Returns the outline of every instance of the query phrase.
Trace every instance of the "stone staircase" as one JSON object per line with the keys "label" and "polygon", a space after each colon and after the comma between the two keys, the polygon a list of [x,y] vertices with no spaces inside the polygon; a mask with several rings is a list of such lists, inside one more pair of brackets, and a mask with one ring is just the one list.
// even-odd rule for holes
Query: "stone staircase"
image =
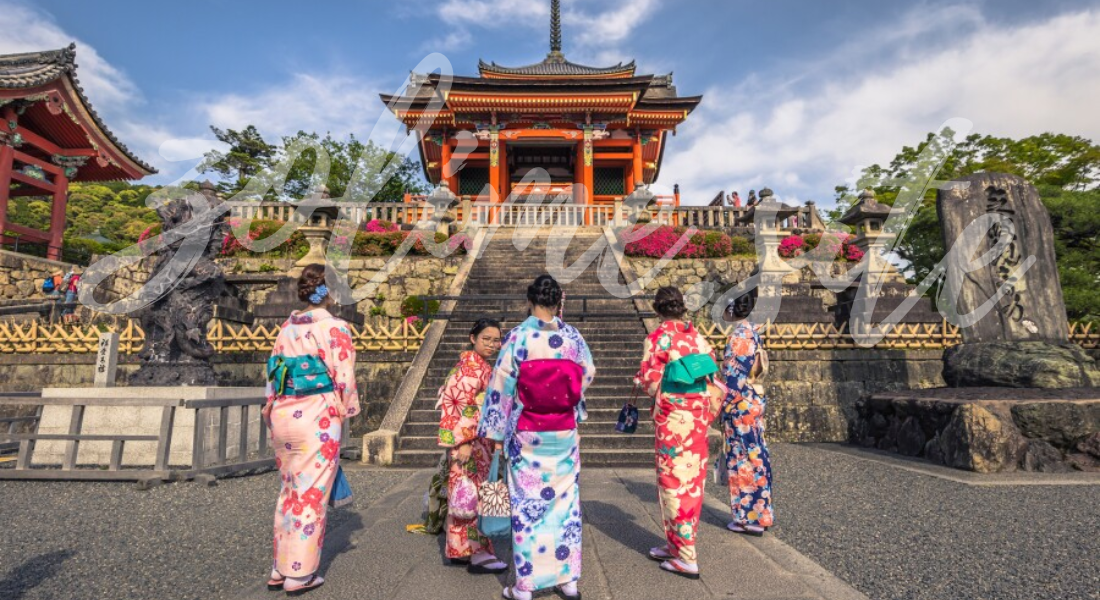
{"label": "stone staircase", "polygon": [[[599,283],[595,261],[574,281],[563,285],[566,296],[565,320],[580,331],[590,346],[597,369],[596,379],[586,396],[590,419],[580,427],[582,459],[587,467],[650,467],[653,463],[653,424],[647,419],[648,399],[641,401],[642,419],[636,434],[625,435],[615,431],[615,422],[623,404],[631,395],[633,377],[640,363],[646,330],[638,316],[633,301],[614,298]],[[461,314],[481,314],[501,320],[506,331],[522,320],[526,312],[526,303],[496,301],[480,298],[496,295],[524,295],[528,284],[538,275],[546,272],[547,249],[566,243],[543,232],[522,252],[514,248],[511,229],[497,231],[473,267],[455,311]],[[435,407],[437,392],[462,351],[468,347],[468,333],[473,323],[467,319],[450,322],[430,363],[400,435],[393,465],[401,467],[433,467],[442,452],[436,442],[439,414]],[[581,230],[566,250],[566,264],[571,265],[603,235],[599,230]],[[580,296],[599,296],[587,302],[586,312],[617,316],[601,319],[595,316],[585,320],[569,317],[581,313]]]}

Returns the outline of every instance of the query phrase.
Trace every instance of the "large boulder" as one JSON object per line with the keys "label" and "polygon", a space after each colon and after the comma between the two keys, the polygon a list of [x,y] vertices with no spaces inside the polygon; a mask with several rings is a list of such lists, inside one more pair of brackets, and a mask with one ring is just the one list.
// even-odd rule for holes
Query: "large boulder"
{"label": "large boulder", "polygon": [[958,408],[939,437],[939,450],[931,454],[943,459],[944,464],[951,467],[985,473],[1015,470],[1024,442],[1016,428],[998,418],[987,409],[975,404],[964,404]]}
{"label": "large boulder", "polygon": [[1005,342],[968,343],[948,348],[944,353],[944,367],[943,376],[949,387],[996,387],[1057,389],[1100,386],[1100,373],[1095,360],[1077,345],[1070,343],[1018,342]]}
{"label": "large boulder", "polygon": [[1071,471],[1072,467],[1064,461],[1064,457],[1058,449],[1043,440],[1032,439],[1028,441],[1025,454],[1021,463],[1023,470],[1027,471],[1050,472],[1058,473]]}
{"label": "large boulder", "polygon": [[[1044,441],[1062,450],[1070,450],[1079,442],[1086,441],[1089,436],[1100,435],[1100,403],[1045,402],[1012,405],[1011,411],[1014,423],[1024,436]],[[1088,451],[1087,445],[1082,451]]]}

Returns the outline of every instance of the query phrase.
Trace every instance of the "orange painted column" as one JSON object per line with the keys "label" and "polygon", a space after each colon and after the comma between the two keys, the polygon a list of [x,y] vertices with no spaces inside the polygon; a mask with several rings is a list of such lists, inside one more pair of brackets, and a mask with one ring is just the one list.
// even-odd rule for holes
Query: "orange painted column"
{"label": "orange painted column", "polygon": [[636,136],[633,141],[632,148],[633,157],[632,166],[632,173],[635,186],[640,186],[644,184],[644,177],[642,153],[642,147],[640,137]]}
{"label": "orange painted column", "polygon": [[500,202],[507,202],[511,193],[510,176],[508,165],[508,155],[506,143],[501,142],[499,151],[500,175],[500,183],[501,187],[500,194]]}
{"label": "orange painted column", "polygon": [[441,170],[441,177],[451,192],[457,195],[458,189],[458,183],[456,175],[451,168],[452,153],[453,151],[448,140],[444,140],[442,147]]}
{"label": "orange painted column", "polygon": [[636,190],[637,184],[634,176],[633,169],[625,169],[625,175],[624,173],[625,181],[625,189],[626,195],[630,195]]}
{"label": "orange painted column", "polygon": [[50,240],[46,258],[54,260],[60,260],[63,241],[63,235],[66,224],[66,213],[68,180],[63,174],[59,174],[54,177],[55,190],[53,196],[49,233],[50,233]]}

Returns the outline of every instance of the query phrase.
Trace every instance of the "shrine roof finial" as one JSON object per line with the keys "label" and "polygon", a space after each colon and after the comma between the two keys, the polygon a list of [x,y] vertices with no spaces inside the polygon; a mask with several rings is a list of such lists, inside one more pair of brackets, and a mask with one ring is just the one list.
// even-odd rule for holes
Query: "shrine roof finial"
{"label": "shrine roof finial", "polygon": [[560,0],[551,0],[551,25],[550,46],[551,54],[562,54],[561,12],[560,10],[561,6]]}

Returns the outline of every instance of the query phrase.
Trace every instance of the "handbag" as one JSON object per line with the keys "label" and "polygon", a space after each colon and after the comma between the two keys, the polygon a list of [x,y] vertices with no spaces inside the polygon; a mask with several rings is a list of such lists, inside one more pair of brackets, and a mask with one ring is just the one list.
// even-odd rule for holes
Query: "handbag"
{"label": "handbag", "polygon": [[636,432],[639,418],[639,411],[637,407],[636,401],[638,393],[638,386],[635,384],[632,394],[631,400],[624,405],[618,417],[616,425],[616,431],[627,434],[632,434]]}
{"label": "handbag", "polygon": [[478,514],[479,492],[477,487],[469,477],[464,475],[457,478],[448,491],[447,505],[449,513],[458,519],[467,520],[475,518]]}
{"label": "handbag", "polygon": [[509,491],[506,482],[501,481],[500,470],[500,462],[501,450],[496,450],[493,455],[490,470],[490,477],[488,481],[482,483],[478,490],[478,502],[477,507],[479,532],[488,537],[503,537],[511,534],[511,507]]}
{"label": "handbag", "polygon": [[329,505],[334,508],[338,508],[352,504],[353,499],[352,492],[347,479],[342,470],[342,467],[338,467],[329,500]]}

